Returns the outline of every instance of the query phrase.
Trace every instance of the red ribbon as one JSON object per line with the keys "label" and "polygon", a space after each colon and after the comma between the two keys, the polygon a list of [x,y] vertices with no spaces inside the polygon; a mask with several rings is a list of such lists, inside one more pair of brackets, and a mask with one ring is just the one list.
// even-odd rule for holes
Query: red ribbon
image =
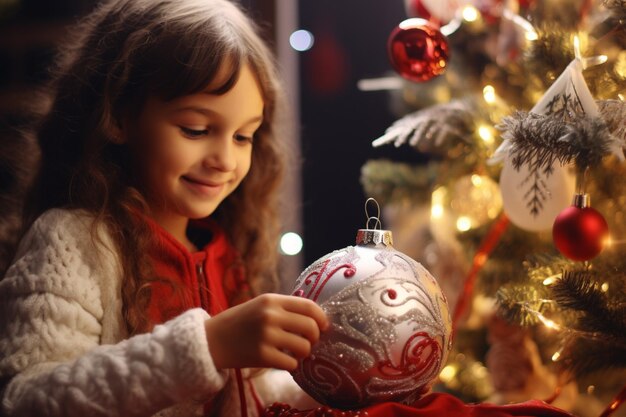
{"label": "red ribbon", "polygon": [[622,404],[626,401],[626,384],[622,389],[621,391],[602,413],[599,417],[608,417],[612,415],[617,409]]}
{"label": "red ribbon", "polygon": [[503,211],[498,219],[491,227],[488,233],[483,239],[473,259],[472,266],[464,282],[463,292],[460,295],[454,310],[452,321],[453,332],[456,330],[459,320],[467,308],[473,292],[477,276],[480,271],[510,223],[508,218]]}

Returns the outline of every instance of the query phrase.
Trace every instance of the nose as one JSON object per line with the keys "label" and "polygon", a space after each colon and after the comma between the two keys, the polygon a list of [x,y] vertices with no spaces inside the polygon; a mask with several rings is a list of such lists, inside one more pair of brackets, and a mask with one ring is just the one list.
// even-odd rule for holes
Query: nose
{"label": "nose", "polygon": [[236,153],[235,144],[231,136],[224,135],[220,135],[207,143],[207,147],[203,163],[206,168],[213,169],[225,172],[229,172],[235,170],[236,166]]}

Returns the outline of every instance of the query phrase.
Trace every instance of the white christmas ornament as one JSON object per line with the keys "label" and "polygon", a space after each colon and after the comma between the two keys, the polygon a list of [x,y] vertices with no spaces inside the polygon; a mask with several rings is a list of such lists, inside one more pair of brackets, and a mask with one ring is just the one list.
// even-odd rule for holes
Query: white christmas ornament
{"label": "white christmas ornament", "polygon": [[[575,190],[575,173],[571,166],[563,166],[557,162],[548,167],[538,167],[535,160],[525,161],[518,169],[514,167],[510,155],[514,145],[505,132],[503,136],[504,140],[489,162],[503,162],[503,168],[500,177],[500,186],[504,209],[513,224],[525,230],[534,232],[551,230],[556,216],[571,203],[571,198]],[[582,74],[585,65],[591,65],[597,63],[591,58],[575,58],[530,111],[530,113],[550,115],[567,120],[583,115],[598,117],[599,110],[586,84]]]}
{"label": "white christmas ornament", "polygon": [[329,330],[323,333],[318,343],[313,346],[311,355],[301,361],[292,375],[301,388],[322,404],[338,408],[352,409],[387,401],[411,403],[427,392],[445,363],[451,344],[451,322],[446,299],[434,277],[420,264],[392,247],[391,232],[384,230],[360,229],[357,234],[356,245],[335,251],[319,259],[302,272],[296,283],[292,294],[314,300],[324,309],[331,323]]}
{"label": "white christmas ornament", "polygon": [[551,230],[555,219],[562,210],[570,205],[572,196],[575,191],[575,175],[571,166],[563,167],[555,163],[551,174],[547,175],[541,171],[531,171],[525,163],[517,171],[507,155],[500,176],[500,186],[503,208],[512,223],[527,231],[536,232]]}

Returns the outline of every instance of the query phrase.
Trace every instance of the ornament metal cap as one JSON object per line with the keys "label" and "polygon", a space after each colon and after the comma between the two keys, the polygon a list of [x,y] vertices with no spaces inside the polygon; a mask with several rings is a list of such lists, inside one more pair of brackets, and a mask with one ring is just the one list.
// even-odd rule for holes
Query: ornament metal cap
{"label": "ornament metal cap", "polygon": [[359,229],[356,236],[356,245],[366,245],[371,244],[376,245],[393,246],[392,232],[388,230],[372,229]]}
{"label": "ornament metal cap", "polygon": [[572,200],[572,206],[574,206],[581,209],[585,208],[590,207],[590,198],[589,194],[583,193],[584,194],[578,193],[576,194],[575,194]]}

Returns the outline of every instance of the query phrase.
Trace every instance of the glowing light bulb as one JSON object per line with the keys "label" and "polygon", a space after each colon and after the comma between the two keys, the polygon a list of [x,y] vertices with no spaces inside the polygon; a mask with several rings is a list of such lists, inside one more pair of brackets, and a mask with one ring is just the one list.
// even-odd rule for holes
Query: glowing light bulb
{"label": "glowing light bulb", "polygon": [[301,252],[303,245],[303,241],[301,237],[296,233],[292,232],[288,232],[283,234],[280,240],[280,248],[283,253],[290,256],[296,255]]}
{"label": "glowing light bulb", "polygon": [[434,219],[441,219],[444,214],[444,203],[447,192],[447,189],[444,187],[439,187],[432,191],[431,200],[431,217]]}
{"label": "glowing light bulb", "polygon": [[438,204],[434,205],[432,205],[431,210],[431,214],[432,218],[437,219],[438,219],[442,218],[444,213],[444,209],[442,205]]}
{"label": "glowing light bulb", "polygon": [[489,104],[491,104],[495,103],[496,99],[496,95],[494,87],[490,85],[486,85],[483,89],[483,94],[485,101]]}
{"label": "glowing light bulb", "polygon": [[533,30],[531,31],[527,31],[525,32],[525,36],[526,40],[531,41],[536,41],[538,38],[538,33]]}
{"label": "glowing light bulb", "polygon": [[292,48],[297,51],[301,52],[306,51],[312,48],[314,44],[314,37],[312,33],[306,30],[297,30],[292,33],[289,38],[289,42]]}
{"label": "glowing light bulb", "polygon": [[457,370],[455,366],[451,365],[446,365],[442,370],[439,375],[440,379],[444,382],[448,382],[453,380],[457,373]]}
{"label": "glowing light bulb", "polygon": [[543,280],[543,285],[548,286],[552,285],[552,284],[556,283],[561,276],[561,274],[557,274],[557,275],[550,276]]}
{"label": "glowing light bulb", "polygon": [[552,320],[546,317],[540,313],[536,313],[538,318],[547,328],[555,330],[560,330],[561,326],[556,323]]}
{"label": "glowing light bulb", "polygon": [[494,137],[492,133],[490,128],[487,126],[483,125],[478,128],[478,134],[481,139],[487,144],[492,144],[494,141]]}
{"label": "glowing light bulb", "polygon": [[483,178],[479,175],[473,174],[475,175],[471,175],[471,183],[476,187],[480,187],[483,183]]}
{"label": "glowing light bulb", "polygon": [[463,232],[470,230],[472,225],[471,221],[468,217],[462,216],[457,219],[456,226],[458,231]]}
{"label": "glowing light bulb", "polygon": [[478,10],[474,7],[470,5],[469,5],[464,8],[463,7],[462,14],[463,19],[467,22],[472,22],[476,21],[479,17],[480,15]]}

